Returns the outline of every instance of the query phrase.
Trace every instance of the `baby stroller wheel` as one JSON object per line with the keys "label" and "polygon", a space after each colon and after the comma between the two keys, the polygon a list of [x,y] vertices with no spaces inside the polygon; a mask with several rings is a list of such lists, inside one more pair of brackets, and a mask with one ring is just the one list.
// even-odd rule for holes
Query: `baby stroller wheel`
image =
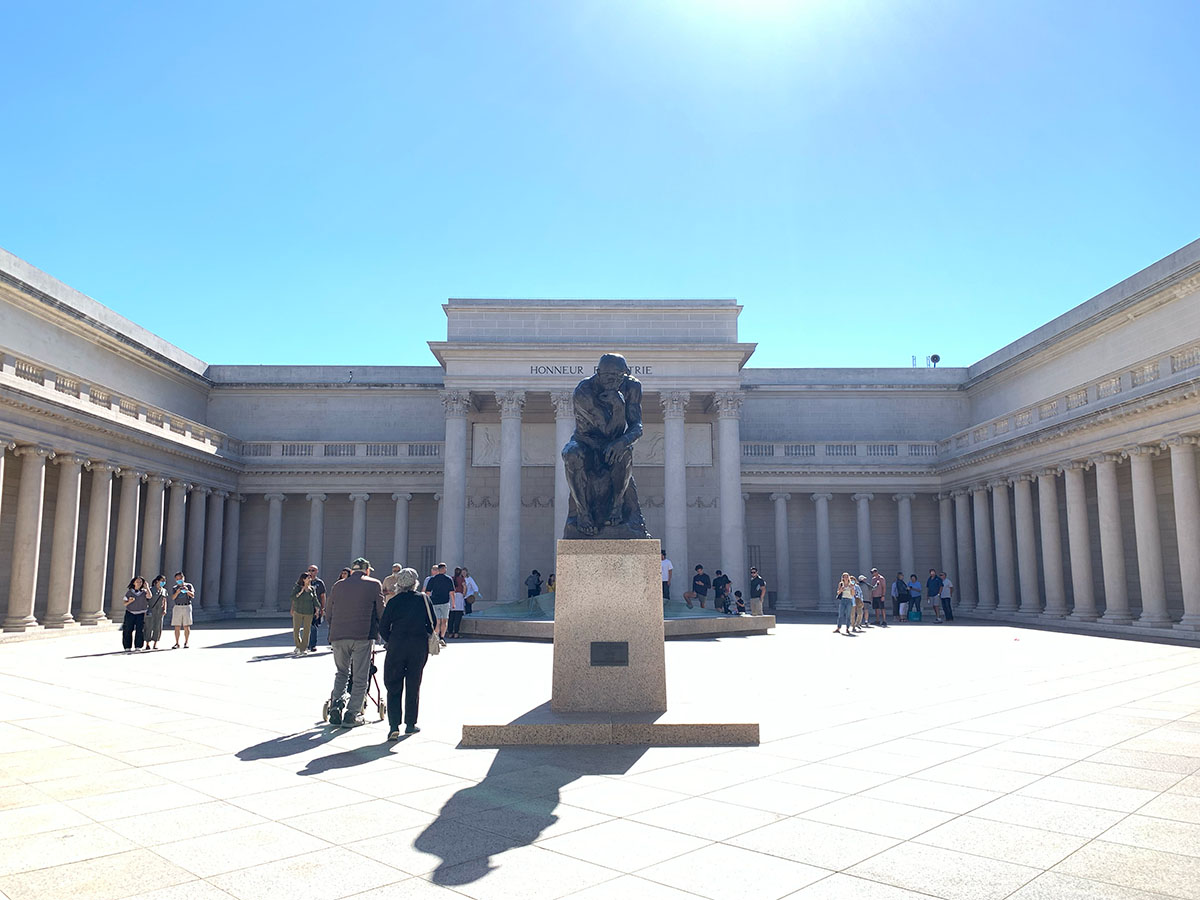
{"label": "baby stroller wheel", "polygon": [[322,709],[322,721],[328,721],[329,713],[330,702],[328,699],[324,701]]}
{"label": "baby stroller wheel", "polygon": [[385,701],[381,700],[378,703],[378,710],[379,720],[382,721],[386,718],[387,714],[387,706]]}

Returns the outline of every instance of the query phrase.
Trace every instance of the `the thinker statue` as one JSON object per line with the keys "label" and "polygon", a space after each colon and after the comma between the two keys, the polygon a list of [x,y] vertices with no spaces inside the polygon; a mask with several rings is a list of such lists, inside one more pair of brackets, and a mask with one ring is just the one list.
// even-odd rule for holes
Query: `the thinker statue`
{"label": "the thinker statue", "polygon": [[602,356],[595,375],[580,382],[574,391],[575,431],[562,451],[570,494],[568,515],[563,539],[649,539],[641,511],[633,478],[633,443],[642,436],[642,384],[634,378],[624,356],[610,353]]}

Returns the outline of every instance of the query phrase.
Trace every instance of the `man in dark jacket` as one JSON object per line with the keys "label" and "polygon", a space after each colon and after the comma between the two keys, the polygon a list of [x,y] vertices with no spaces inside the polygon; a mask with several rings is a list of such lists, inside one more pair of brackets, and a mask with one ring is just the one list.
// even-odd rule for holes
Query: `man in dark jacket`
{"label": "man in dark jacket", "polygon": [[[326,612],[336,671],[333,689],[330,699],[329,720],[331,724],[352,727],[366,723],[362,714],[363,702],[369,679],[371,645],[384,611],[383,584],[370,576],[371,567],[368,560],[359,557],[352,564],[350,576],[334,584],[331,589]],[[347,700],[346,688],[352,672],[352,687]]]}

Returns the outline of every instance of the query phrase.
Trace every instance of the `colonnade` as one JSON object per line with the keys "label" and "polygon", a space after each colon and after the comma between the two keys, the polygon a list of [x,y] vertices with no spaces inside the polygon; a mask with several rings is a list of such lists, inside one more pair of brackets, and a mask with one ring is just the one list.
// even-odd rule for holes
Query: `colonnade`
{"label": "colonnade", "polygon": [[[115,462],[52,449],[44,445],[7,442],[19,468],[8,604],[3,631],[22,631],[39,624],[47,628],[61,628],[73,622],[91,626],[109,620],[109,611],[122,609],[126,586],[137,572],[148,578],[183,570],[197,589],[198,613],[210,615],[233,614],[236,608],[236,575],[240,495]],[[46,478],[57,478],[49,560],[41,558]],[[82,480],[84,470],[91,472],[91,487],[86,502],[86,526],[83,538],[83,563],[78,608],[73,608],[79,547],[79,524],[83,513]],[[40,623],[35,615],[38,583],[48,566],[47,604]],[[118,498],[116,520],[111,520],[114,490]]]}

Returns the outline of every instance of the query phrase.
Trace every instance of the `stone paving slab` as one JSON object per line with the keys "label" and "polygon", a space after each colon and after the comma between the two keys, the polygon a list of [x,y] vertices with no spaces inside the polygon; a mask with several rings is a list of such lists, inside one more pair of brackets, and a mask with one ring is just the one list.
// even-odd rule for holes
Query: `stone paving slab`
{"label": "stone paving slab", "polygon": [[760,746],[595,746],[463,748],[463,723],[516,721],[549,700],[551,648],[543,644],[470,639],[454,642],[427,666],[419,734],[389,745],[381,723],[345,731],[321,724],[320,709],[333,677],[329,651],[291,658],[289,630],[253,621],[196,627],[191,650],[124,655],[113,632],[67,629],[61,636],[0,644],[0,900],[209,900],[322,897],[366,900],[710,898],[903,900],[914,897],[1133,900],[1200,897],[1200,649],[983,624],[872,629],[852,639],[833,635],[825,624],[782,621],[771,635],[669,642],[665,650],[672,721],[759,722]]}

